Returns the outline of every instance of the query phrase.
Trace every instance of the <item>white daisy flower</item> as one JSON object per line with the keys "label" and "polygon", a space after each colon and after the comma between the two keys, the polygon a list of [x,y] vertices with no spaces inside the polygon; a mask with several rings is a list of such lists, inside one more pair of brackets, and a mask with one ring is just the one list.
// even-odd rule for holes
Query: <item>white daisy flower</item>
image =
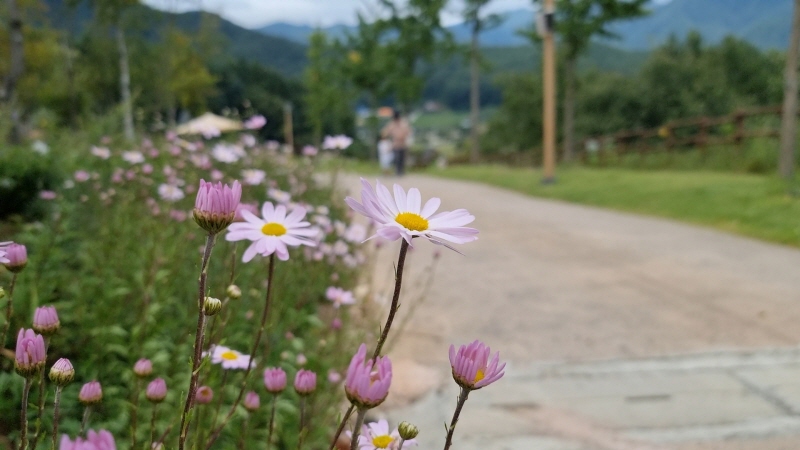
{"label": "white daisy flower", "polygon": [[158,188],[158,192],[161,198],[167,201],[173,202],[178,201],[184,198],[185,196],[184,192],[177,186],[173,184],[161,184]]}
{"label": "white daisy flower", "polygon": [[361,204],[352,197],[346,197],[346,203],[355,211],[375,221],[377,227],[376,236],[393,241],[402,238],[410,244],[413,237],[423,237],[434,243],[454,249],[443,241],[461,244],[477,240],[478,229],[463,226],[474,221],[475,217],[466,210],[445,211],[435,214],[441,203],[439,198],[431,198],[422,207],[420,190],[413,188],[409,189],[408,194],[400,185],[394,184],[394,196],[378,180],[374,189],[369,182],[362,178]]}
{"label": "white daisy flower", "polygon": [[98,157],[102,159],[108,159],[111,155],[111,153],[109,149],[105,147],[101,147],[93,146],[91,148],[91,152],[93,155]]}
{"label": "white daisy flower", "polygon": [[216,144],[211,153],[213,158],[224,163],[233,163],[246,156],[244,149],[236,145],[222,144]]}
{"label": "white daisy flower", "polygon": [[315,228],[311,228],[309,222],[303,220],[306,214],[305,208],[299,206],[294,208],[287,216],[287,207],[283,205],[274,206],[271,202],[265,202],[261,210],[263,219],[258,217],[246,210],[240,211],[245,222],[238,222],[229,226],[226,240],[231,241],[249,240],[254,242],[244,251],[243,262],[249,262],[258,254],[266,257],[275,252],[280,260],[288,260],[289,256],[287,246],[316,246],[316,242],[311,239],[320,232]]}
{"label": "white daisy flower", "polygon": [[145,157],[141,152],[135,151],[127,151],[122,153],[122,159],[131,164],[137,164],[141,163],[145,161]]}
{"label": "white daisy flower", "polygon": [[242,177],[242,183],[248,185],[258,185],[262,183],[266,177],[265,171],[256,169],[246,169],[241,171]]}
{"label": "white daisy flower", "polygon": [[220,364],[223,369],[247,369],[250,363],[251,357],[230,348],[218,345],[214,345],[210,350],[211,356],[211,364]]}

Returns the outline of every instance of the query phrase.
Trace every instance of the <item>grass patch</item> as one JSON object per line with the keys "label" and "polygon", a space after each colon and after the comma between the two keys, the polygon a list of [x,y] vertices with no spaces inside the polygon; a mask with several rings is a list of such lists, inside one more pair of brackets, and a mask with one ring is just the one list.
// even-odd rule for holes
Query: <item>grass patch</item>
{"label": "grass patch", "polygon": [[789,194],[786,183],[774,176],[712,172],[638,171],[627,169],[604,169],[572,168],[560,170],[557,184],[546,186],[541,184],[541,171],[527,168],[514,168],[496,165],[460,166],[445,169],[432,169],[427,173],[443,177],[481,182],[513,190],[530,195],[663,217],[709,226],[733,233],[800,247],[800,198]]}

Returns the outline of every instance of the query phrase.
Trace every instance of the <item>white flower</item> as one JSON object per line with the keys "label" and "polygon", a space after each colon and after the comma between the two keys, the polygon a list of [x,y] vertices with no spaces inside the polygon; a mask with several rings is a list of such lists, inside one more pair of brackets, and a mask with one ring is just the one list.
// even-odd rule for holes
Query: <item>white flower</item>
{"label": "white flower", "polygon": [[323,149],[333,149],[342,150],[347,148],[354,143],[352,139],[346,136],[342,135],[336,136],[326,136],[323,142]]}
{"label": "white flower", "polygon": [[235,223],[229,226],[226,240],[231,241],[249,240],[254,242],[244,251],[243,261],[248,262],[254,258],[257,253],[267,257],[275,252],[280,260],[288,260],[289,256],[287,246],[316,246],[316,242],[311,239],[319,233],[317,229],[311,228],[309,222],[303,221],[306,213],[305,209],[301,207],[295,207],[287,216],[287,208],[283,205],[274,206],[271,202],[266,202],[262,207],[262,219],[246,210],[240,211],[245,222]]}
{"label": "white flower", "polygon": [[291,202],[291,194],[287,192],[274,188],[270,188],[267,192],[268,196],[272,199],[279,203],[283,203],[285,204]]}
{"label": "white flower", "polygon": [[145,161],[145,157],[141,152],[135,151],[126,151],[128,152],[123,152],[122,157],[125,161],[131,164],[137,164],[141,163]]}
{"label": "white flower", "polygon": [[[365,427],[365,433],[358,436],[358,444],[360,450],[396,449],[399,445],[400,437],[399,433],[396,429],[390,432],[387,420],[379,420],[381,421],[370,423]],[[417,445],[416,440],[412,439],[405,441],[404,446],[412,446]]]}
{"label": "white flower", "polygon": [[216,144],[212,150],[212,157],[221,162],[228,163],[232,163],[237,161],[246,155],[246,154],[243,148],[239,146],[226,144]]}
{"label": "white flower", "polygon": [[105,160],[106,159],[108,159],[111,155],[111,153],[109,149],[105,147],[101,147],[93,146],[91,148],[91,152],[93,155]]}
{"label": "white flower", "polygon": [[242,183],[248,185],[258,185],[262,183],[266,177],[265,171],[256,169],[246,169],[242,171]]}
{"label": "white flower", "polygon": [[376,235],[392,241],[402,238],[410,244],[413,237],[423,237],[434,243],[454,249],[443,241],[461,244],[477,240],[478,230],[464,226],[474,221],[474,217],[465,209],[442,212],[435,214],[441,203],[439,198],[431,198],[422,207],[420,191],[415,188],[409,189],[408,194],[400,185],[394,184],[394,196],[378,181],[375,188],[362,177],[361,203],[350,197],[346,197],[346,203],[357,212],[375,221],[377,228]]}
{"label": "white flower", "polygon": [[185,196],[184,192],[177,186],[173,184],[161,184],[158,188],[158,192],[161,198],[168,201],[173,202],[178,201],[184,198]]}
{"label": "white flower", "polygon": [[49,151],[49,146],[44,142],[40,140],[36,140],[32,145],[32,147],[33,151],[42,155],[46,155]]}
{"label": "white flower", "polygon": [[211,364],[221,364],[223,369],[247,369],[250,363],[251,357],[230,348],[218,345],[214,345],[210,350],[211,356]]}

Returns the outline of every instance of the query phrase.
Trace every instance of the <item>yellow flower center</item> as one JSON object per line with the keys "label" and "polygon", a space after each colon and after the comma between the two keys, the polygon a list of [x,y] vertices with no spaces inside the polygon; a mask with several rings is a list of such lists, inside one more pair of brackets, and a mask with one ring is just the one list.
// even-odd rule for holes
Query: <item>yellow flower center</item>
{"label": "yellow flower center", "polygon": [[287,229],[282,224],[271,222],[272,223],[267,223],[263,226],[261,230],[264,235],[273,236],[281,236],[287,233]]}
{"label": "yellow flower center", "polygon": [[479,369],[477,372],[474,380],[473,383],[477,383],[484,379],[485,378],[485,374],[483,369]]}
{"label": "yellow flower center", "polygon": [[381,436],[377,436],[372,440],[372,444],[377,448],[385,449],[390,447],[388,446],[395,440],[388,435],[383,435]]}
{"label": "yellow flower center", "polygon": [[428,220],[417,214],[408,212],[404,212],[396,215],[395,221],[406,228],[413,231],[426,231],[429,226]]}
{"label": "yellow flower center", "polygon": [[238,355],[232,351],[226,351],[220,355],[222,359],[229,360],[234,360],[238,359]]}

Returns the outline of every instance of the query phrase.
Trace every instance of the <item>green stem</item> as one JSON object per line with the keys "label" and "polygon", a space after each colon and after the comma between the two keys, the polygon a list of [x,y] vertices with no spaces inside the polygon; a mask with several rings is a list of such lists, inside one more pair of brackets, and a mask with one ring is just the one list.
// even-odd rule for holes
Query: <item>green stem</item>
{"label": "green stem", "polygon": [[468,397],[470,391],[468,389],[462,388],[458,399],[456,408],[448,431],[445,445],[444,450],[450,449],[452,442],[453,435],[462,409]]}
{"label": "green stem", "polygon": [[28,446],[28,441],[27,437],[28,429],[28,421],[27,417],[29,393],[32,383],[32,378],[26,378],[23,390],[23,395],[21,409],[21,426],[20,443],[19,450],[27,450]]}
{"label": "green stem", "polygon": [[302,450],[302,446],[305,435],[306,430],[305,417],[306,396],[302,396],[300,400],[300,420],[298,440],[298,445],[297,449]]}
{"label": "green stem", "polygon": [[398,446],[397,450],[402,450],[403,447],[405,442],[405,439],[401,438],[401,439]]}
{"label": "green stem", "polygon": [[191,378],[186,400],[181,418],[179,441],[179,450],[184,450],[189,428],[191,417],[190,417],[195,401],[200,364],[202,360],[202,355],[205,321],[206,317],[203,310],[203,305],[206,293],[206,285],[208,264],[215,241],[216,235],[208,234],[206,242],[204,252],[202,259],[201,268],[198,285],[198,318],[195,339]]}
{"label": "green stem", "polygon": [[81,423],[79,434],[80,436],[84,435],[84,431],[86,430],[88,424],[89,418],[91,411],[91,406],[87,405],[85,408],[83,416]]}
{"label": "green stem", "polygon": [[54,405],[53,422],[53,426],[52,443],[51,450],[56,450],[57,446],[58,438],[59,416],[60,399],[61,395],[62,387],[60,386],[56,386]]}
{"label": "green stem", "polygon": [[335,433],[332,441],[328,450],[333,450],[336,446],[336,444],[348,421],[355,409],[355,405],[351,404],[342,419]]}
{"label": "green stem", "polygon": [[384,326],[382,333],[372,357],[373,360],[381,355],[382,348],[385,343],[394,318],[398,309],[400,293],[402,285],[402,281],[405,259],[409,245],[407,241],[402,240],[395,277],[395,285],[394,292],[388,318]]}
{"label": "green stem", "polygon": [[17,279],[18,274],[14,273],[8,290],[7,297],[6,314],[4,326],[1,339],[0,337],[0,347],[5,348],[5,344],[9,328],[12,315],[12,311],[13,295]]}
{"label": "green stem", "polygon": [[272,438],[274,427],[274,422],[276,410],[277,394],[273,394],[272,401],[271,410],[268,429],[267,450],[271,449],[272,442]]}
{"label": "green stem", "polygon": [[[36,450],[41,435],[44,431],[42,427],[44,411],[44,404],[45,400],[44,389],[45,382],[44,378],[45,376],[45,367],[43,366],[39,372],[38,387],[38,416],[36,424],[36,431],[32,440],[31,441],[31,448]],[[50,337],[44,337],[45,349],[45,356],[49,348]]]}
{"label": "green stem", "polygon": [[357,450],[358,446],[358,438],[360,434],[366,415],[367,409],[363,408],[359,408],[358,410],[356,422],[353,432],[350,446],[350,450]]}
{"label": "green stem", "polygon": [[238,396],[220,425],[214,429],[206,444],[206,450],[210,450],[211,447],[234,414],[236,409],[241,402],[247,388],[247,384],[254,365],[254,356],[260,345],[262,336],[265,330],[271,304],[273,288],[275,261],[275,253],[272,253],[269,258],[268,281],[266,296],[260,326],[253,343],[252,349],[250,353],[250,359]]}
{"label": "green stem", "polygon": [[139,405],[139,401],[141,389],[141,379],[137,377],[134,393],[134,398],[132,403],[131,418],[131,436],[132,442],[131,449],[134,450],[136,449],[137,439],[138,409]]}
{"label": "green stem", "polygon": [[153,404],[153,409],[151,417],[150,428],[150,447],[152,450],[155,440],[155,427],[157,415],[157,412],[158,404],[156,403]]}

